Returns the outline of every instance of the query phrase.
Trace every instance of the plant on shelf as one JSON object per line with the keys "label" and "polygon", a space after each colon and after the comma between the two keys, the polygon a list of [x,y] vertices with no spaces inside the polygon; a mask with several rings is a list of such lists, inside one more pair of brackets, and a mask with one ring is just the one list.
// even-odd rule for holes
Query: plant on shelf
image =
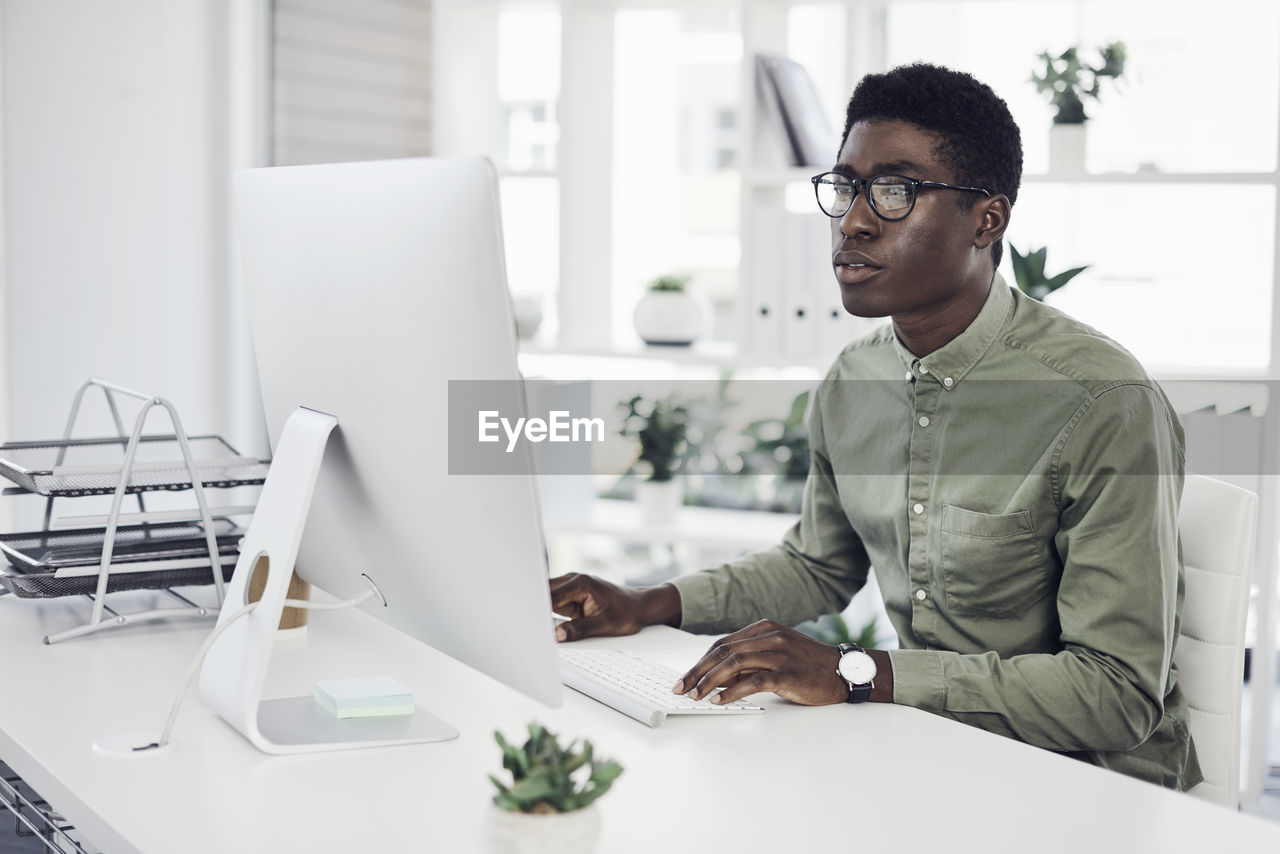
{"label": "plant on shelf", "polygon": [[1088,118],[1085,109],[1085,99],[1099,100],[1103,80],[1118,81],[1125,69],[1126,48],[1123,42],[1113,42],[1098,49],[1100,64],[1087,64],[1080,59],[1078,46],[1070,47],[1057,56],[1045,51],[1037,55],[1041,67],[1032,73],[1031,80],[1036,86],[1037,92],[1047,95],[1056,111],[1053,120],[1054,124],[1083,124]]}
{"label": "plant on shelf", "polygon": [[689,276],[665,275],[652,280],[648,286],[648,290],[660,292],[678,292],[683,293],[690,278]]}
{"label": "plant on shelf", "polygon": [[1024,255],[1010,244],[1011,258],[1016,283],[1019,289],[1034,299],[1042,300],[1049,294],[1064,286],[1074,277],[1088,268],[1087,266],[1072,268],[1051,277],[1045,275],[1045,266],[1047,255],[1047,247],[1042,247]]}
{"label": "plant on shelf", "polygon": [[608,791],[624,769],[615,761],[598,757],[590,741],[572,742],[562,747],[556,737],[536,721],[528,725],[529,738],[520,746],[511,745],[498,730],[493,735],[502,752],[502,766],[512,776],[509,785],[490,773],[489,778],[497,790],[493,800],[496,809],[491,822],[491,836],[499,849],[508,852],[559,852],[563,854],[584,854],[593,850],[599,837],[601,821],[593,803]]}
{"label": "plant on shelf", "polygon": [[650,471],[647,481],[670,482],[681,466],[685,450],[688,425],[688,409],[670,397],[649,400],[638,394],[618,405],[624,410],[623,421],[619,433],[625,437],[638,439],[640,446],[637,462],[648,464]]}
{"label": "plant on shelf", "polygon": [[683,484],[673,476],[681,469],[687,449],[688,409],[669,396],[650,400],[638,394],[618,405],[624,410],[620,436],[638,439],[640,446],[637,463],[648,464],[649,476],[637,485],[635,496],[643,520],[652,524],[665,524],[672,521],[683,498]]}
{"label": "plant on shelf", "polygon": [[877,619],[873,617],[854,635],[843,616],[839,614],[828,614],[808,622],[795,626],[797,630],[824,643],[835,645],[843,643],[854,643],[863,648],[874,648],[877,642],[878,626]]}
{"label": "plant on shelf", "polygon": [[633,320],[637,333],[647,345],[688,346],[702,333],[702,315],[698,303],[686,290],[690,276],[668,274],[661,276],[649,282],[644,295],[636,305]]}

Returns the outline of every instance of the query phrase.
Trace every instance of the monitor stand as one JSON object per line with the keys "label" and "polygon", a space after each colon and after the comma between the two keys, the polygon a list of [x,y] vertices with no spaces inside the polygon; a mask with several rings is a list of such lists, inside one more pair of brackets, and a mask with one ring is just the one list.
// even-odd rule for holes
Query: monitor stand
{"label": "monitor stand", "polygon": [[310,696],[265,700],[261,699],[276,635],[325,448],[338,418],[299,406],[286,422],[223,603],[219,625],[247,603],[248,582],[260,565],[266,563],[267,581],[258,607],[226,629],[209,650],[200,675],[200,690],[204,701],[259,749],[273,755],[445,740],[457,737],[458,730],[419,707],[413,715],[339,719],[320,707]]}

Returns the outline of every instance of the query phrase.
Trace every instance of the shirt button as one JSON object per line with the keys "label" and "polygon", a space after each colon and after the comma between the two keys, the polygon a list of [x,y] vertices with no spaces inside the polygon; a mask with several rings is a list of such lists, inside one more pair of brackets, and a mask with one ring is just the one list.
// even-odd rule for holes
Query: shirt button
{"label": "shirt button", "polygon": [[926,416],[921,416],[918,422],[921,427],[927,427],[930,422],[929,418]]}
{"label": "shirt button", "polygon": [[943,381],[945,387],[950,388],[953,386],[954,382],[952,378],[946,377]]}
{"label": "shirt button", "polygon": [[915,503],[912,509],[918,515],[924,513],[924,506],[919,503]]}
{"label": "shirt button", "polygon": [[927,592],[923,589],[918,589],[915,595],[918,601],[924,601],[927,597]]}
{"label": "shirt button", "polygon": [[911,381],[915,378],[911,371],[908,370],[905,375],[906,381]]}
{"label": "shirt button", "polygon": [[921,373],[926,375],[929,373],[929,369],[924,364],[920,364],[919,367]]}

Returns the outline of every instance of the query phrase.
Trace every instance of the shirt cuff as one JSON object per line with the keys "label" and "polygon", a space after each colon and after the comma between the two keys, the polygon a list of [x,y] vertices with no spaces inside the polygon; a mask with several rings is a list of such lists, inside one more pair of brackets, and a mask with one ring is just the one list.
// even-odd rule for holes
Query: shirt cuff
{"label": "shirt cuff", "polygon": [[719,612],[715,582],[705,573],[696,573],[675,579],[670,582],[677,590],[681,601],[681,622],[679,628],[690,633],[715,633],[715,625],[722,616]]}
{"label": "shirt cuff", "polygon": [[942,664],[942,656],[939,652],[927,650],[898,650],[888,650],[893,673],[893,703],[928,710],[941,710],[945,708],[946,685]]}

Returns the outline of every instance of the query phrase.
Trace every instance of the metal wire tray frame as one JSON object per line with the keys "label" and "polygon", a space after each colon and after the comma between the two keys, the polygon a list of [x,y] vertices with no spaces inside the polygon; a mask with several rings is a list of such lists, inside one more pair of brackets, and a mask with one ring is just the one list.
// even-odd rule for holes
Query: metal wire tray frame
{"label": "metal wire tray frame", "polygon": [[[0,570],[0,586],[19,598],[48,598],[94,594],[97,589],[105,532],[102,528],[0,535],[0,548],[12,565]],[[212,584],[209,559],[202,526],[186,522],[119,527],[116,532],[115,546],[106,592],[165,589],[172,587]],[[244,531],[227,518],[214,519],[224,582],[231,579]]]}
{"label": "metal wire tray frame", "polygon": [[[117,491],[130,437],[88,438],[6,443],[0,446],[0,473],[23,489],[43,496],[66,497],[112,494]],[[129,494],[159,490],[184,490],[192,488],[192,473],[186,468],[177,435],[141,436],[136,443],[135,460],[124,491]],[[240,454],[220,436],[204,435],[187,437],[195,468],[195,474],[206,489],[262,484],[270,467],[267,462]]]}
{"label": "metal wire tray frame", "polygon": [[[97,572],[89,565],[26,573],[17,568],[0,573],[0,594],[30,599],[84,594],[93,602],[89,622],[44,637],[47,644],[141,622],[185,618],[204,619],[217,616],[238,555],[224,553],[206,496],[206,488],[264,484],[270,461],[244,457],[218,436],[187,437],[174,404],[164,398],[136,391],[92,377],[76,392],[62,440],[9,443],[0,447],[0,474],[20,485],[18,491],[46,495],[44,530],[54,535],[53,504],[57,498],[110,493],[111,505],[102,533]],[[205,547],[198,556],[170,557],[148,562],[128,560],[128,538],[120,539],[121,521],[148,523],[174,521],[197,522]],[[102,439],[72,439],[72,434],[86,391],[96,387],[104,393],[118,436]],[[148,609],[125,614],[106,606],[107,593],[152,588],[174,599],[178,607]],[[190,489],[198,509],[187,512],[147,513],[142,494],[159,489]],[[170,588],[209,584],[215,586],[219,607],[211,608],[195,603]],[[147,419],[157,408],[167,412],[172,435],[144,435]],[[131,431],[126,431],[116,398],[129,397],[142,401]],[[121,513],[124,498],[132,493],[140,513],[124,518]],[[124,558],[116,559],[117,542],[123,543]],[[222,514],[237,515],[243,508],[225,508]],[[106,459],[86,459],[85,454],[106,454]]]}
{"label": "metal wire tray frame", "polygon": [[[164,561],[150,561],[124,565],[113,563],[104,593],[144,590],[168,590],[174,587],[199,586],[212,583],[208,556],[185,559],[182,565]],[[12,567],[0,571],[0,586],[18,598],[29,599],[44,599],[71,596],[96,596],[98,588],[99,574],[62,575],[57,572],[30,573]],[[237,553],[221,555],[221,578],[224,583],[231,580],[238,558]]]}
{"label": "metal wire tray frame", "polygon": [[[0,535],[0,550],[8,559],[13,568],[24,573],[49,573],[69,567],[97,566],[100,562],[105,532],[102,528],[75,529],[31,532]],[[171,522],[167,523],[124,526],[117,528],[113,561],[119,563],[170,559],[207,555],[203,527],[192,522]],[[218,517],[214,520],[215,533],[220,550],[224,555],[238,553],[238,542],[245,532],[230,519]]]}
{"label": "metal wire tray frame", "polygon": [[47,854],[90,854],[84,843],[77,838],[78,832],[5,763],[0,762],[0,807],[14,816],[14,835],[27,838],[34,837],[44,844]]}

